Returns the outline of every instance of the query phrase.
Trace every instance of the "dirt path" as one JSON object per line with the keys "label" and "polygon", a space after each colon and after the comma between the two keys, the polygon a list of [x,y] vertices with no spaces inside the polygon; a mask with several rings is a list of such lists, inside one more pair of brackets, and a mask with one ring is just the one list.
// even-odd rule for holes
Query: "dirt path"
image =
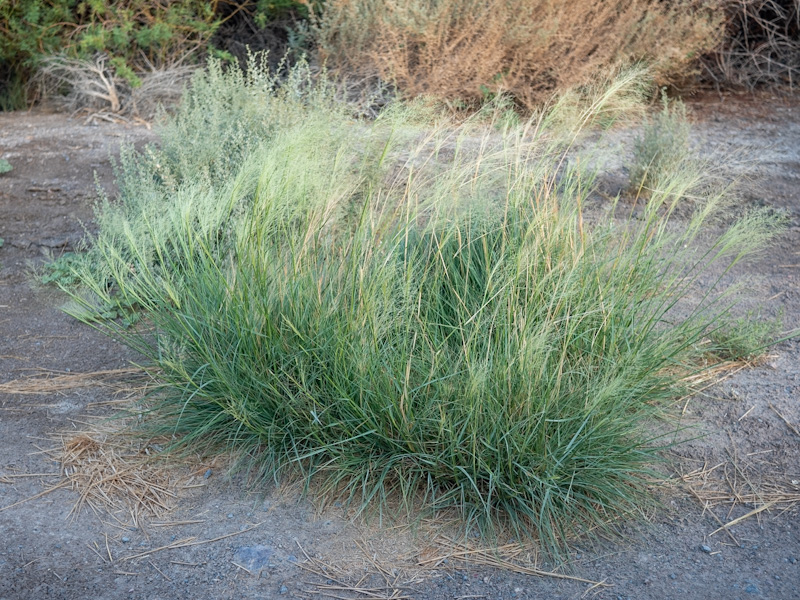
{"label": "dirt path", "polygon": [[[265,485],[255,494],[245,485],[246,473],[226,477],[223,464],[191,456],[168,473],[155,472],[147,482],[168,490],[149,504],[165,503],[162,515],[133,523],[130,509],[93,512],[90,507],[70,515],[80,495],[67,486],[14,506],[66,480],[47,451],[89,427],[89,416],[112,414],[120,389],[135,393],[123,370],[136,358],[129,351],[62,313],[63,295],[32,283],[30,269],[48,257],[71,250],[91,223],[95,173],[103,186],[113,181],[109,158],[123,138],[140,143],[153,138],[145,128],[103,123],[92,125],[57,114],[0,112],[0,155],[15,168],[0,178],[0,386],[0,488],[0,600],[45,598],[164,599],[272,598],[368,597],[343,589],[368,576],[360,585],[415,598],[580,598],[592,585],[437,559],[449,554],[442,537],[435,544],[424,536],[430,527],[422,523],[416,543],[413,530],[355,526],[336,506],[320,512],[292,492]],[[685,420],[705,434],[672,450],[684,481],[661,494],[664,505],[645,526],[622,526],[626,541],[577,546],[571,575],[609,585],[591,589],[587,597],[652,599],[679,598],[800,598],[800,347],[798,340],[779,344],[765,365],[740,370],[686,403]],[[765,97],[754,99],[707,99],[695,103],[695,143],[705,151],[745,151],[754,177],[743,193],[740,206],[765,205],[786,212],[791,227],[767,255],[738,275],[746,282],[746,304],[771,314],[783,309],[788,328],[800,323],[800,106]],[[129,448],[99,450],[82,437],[80,469],[95,468],[116,451],[116,467],[139,463]],[[37,374],[50,379],[33,382],[40,393],[24,394],[19,382]],[[721,525],[766,506],[763,511],[712,535]],[[111,371],[105,378],[75,375]],[[728,176],[745,167],[729,166]],[[157,454],[157,446],[139,449]]]}

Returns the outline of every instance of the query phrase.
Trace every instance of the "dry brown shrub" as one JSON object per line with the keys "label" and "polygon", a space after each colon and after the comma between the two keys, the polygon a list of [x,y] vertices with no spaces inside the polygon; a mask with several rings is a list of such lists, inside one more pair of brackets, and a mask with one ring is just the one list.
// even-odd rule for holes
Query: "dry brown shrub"
{"label": "dry brown shrub", "polygon": [[392,82],[406,95],[427,94],[442,98],[478,101],[490,94],[506,92],[528,107],[547,99],[555,92],[589,82],[598,74],[621,64],[642,61],[651,65],[657,84],[671,83],[691,75],[698,55],[717,44],[722,14],[707,7],[701,0],[610,0],[604,1],[520,0],[330,0],[316,26],[321,55],[330,67],[362,75],[373,75]]}
{"label": "dry brown shrub", "polygon": [[792,89],[800,80],[800,0],[720,0],[720,9],[725,15],[724,36],[714,51],[703,57],[704,76],[719,85],[747,87],[751,89],[760,84],[787,85]]}
{"label": "dry brown shrub", "polygon": [[133,86],[126,80],[116,75],[107,55],[99,53],[92,60],[71,58],[62,55],[49,57],[43,60],[31,86],[37,89],[36,95],[41,99],[51,100],[56,105],[72,112],[105,113],[113,115],[139,117],[150,119],[154,117],[160,106],[171,106],[178,102],[194,70],[194,66],[177,63],[156,67],[150,62],[148,70],[142,70],[138,76],[139,86]]}

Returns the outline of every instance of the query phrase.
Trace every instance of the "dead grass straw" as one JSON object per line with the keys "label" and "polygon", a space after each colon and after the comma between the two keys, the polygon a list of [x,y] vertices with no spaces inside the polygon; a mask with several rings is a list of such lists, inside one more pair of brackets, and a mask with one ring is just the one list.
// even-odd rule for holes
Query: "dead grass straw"
{"label": "dead grass straw", "polygon": [[35,374],[0,384],[0,394],[19,395],[42,395],[60,393],[90,387],[109,387],[120,389],[123,383],[127,384],[133,382],[140,384],[144,378],[142,370],[138,368],[124,368],[118,369],[79,373],[71,373],[59,371],[41,370]]}
{"label": "dead grass straw", "polygon": [[168,467],[149,453],[145,444],[128,439],[114,439],[111,435],[98,432],[84,432],[61,440],[61,446],[49,454],[60,463],[62,473],[71,488],[79,493],[79,497],[69,514],[76,517],[85,506],[97,514],[108,512],[121,524],[139,527],[145,517],[160,517],[172,509],[177,498],[175,490],[176,481]]}
{"label": "dead grass straw", "polygon": [[309,555],[297,540],[296,542],[306,561],[297,564],[300,568],[326,580],[325,584],[311,584],[315,587],[305,592],[345,600],[355,597],[383,600],[400,600],[413,598],[406,593],[413,590],[413,586],[423,582],[419,568],[410,573],[407,565],[400,567],[389,567],[379,561],[376,553],[369,550],[366,544],[358,544],[359,549],[363,552],[368,564],[365,574],[355,581],[353,575],[340,568],[322,561]]}
{"label": "dead grass straw", "polygon": [[248,528],[206,540],[197,540],[195,536],[188,537],[154,549],[128,556],[119,559],[120,562],[130,561],[146,557],[161,551],[172,549],[201,545],[213,543],[249,532],[259,527],[264,522],[260,522]]}
{"label": "dead grass straw", "polygon": [[800,430],[796,427],[781,413],[770,403],[768,403],[769,408],[779,417],[794,434],[800,437]]}
{"label": "dead grass straw", "polygon": [[723,530],[727,531],[731,527],[749,518],[757,515],[775,505],[777,501],[770,501],[757,508],[750,511],[744,515],[734,519],[723,525],[709,534],[710,537]]}
{"label": "dead grass straw", "polygon": [[[704,514],[710,514],[719,525],[709,536],[724,531],[738,547],[739,542],[730,530],[732,527],[772,509],[793,510],[800,504],[800,478],[796,479],[789,474],[762,468],[742,458],[735,446],[727,450],[727,459],[710,466],[705,460],[701,466],[685,472],[682,469],[687,459],[674,461],[678,466],[677,480],[682,488],[686,491],[703,506]],[[751,510],[736,518],[731,518],[734,511],[738,506],[753,506]],[[714,510],[722,507],[726,508],[727,514],[721,519]]]}
{"label": "dead grass straw", "polygon": [[546,571],[522,563],[517,558],[526,551],[526,547],[518,543],[513,543],[493,548],[487,548],[458,542],[442,535],[434,541],[442,550],[439,556],[423,560],[423,564],[441,564],[444,560],[453,561],[459,561],[473,565],[491,567],[520,574],[566,580],[588,584],[594,587],[611,587],[604,581],[595,581],[552,571]]}
{"label": "dead grass straw", "polygon": [[442,0],[431,5],[383,0],[329,0],[316,28],[320,58],[330,66],[349,74],[376,75],[396,85],[407,96],[429,95],[450,100],[478,102],[497,92],[511,93],[518,102],[530,108],[551,98],[553,92],[581,85],[618,64],[648,58],[660,85],[692,75],[693,65],[690,55],[714,48],[720,19],[700,3],[682,0],[666,3],[650,0],[617,1],[597,3],[544,0]]}
{"label": "dead grass straw", "polygon": [[9,505],[0,508],[0,512],[10,509],[25,503],[39,498],[68,485],[68,481],[63,481],[58,484],[47,489],[39,493]]}

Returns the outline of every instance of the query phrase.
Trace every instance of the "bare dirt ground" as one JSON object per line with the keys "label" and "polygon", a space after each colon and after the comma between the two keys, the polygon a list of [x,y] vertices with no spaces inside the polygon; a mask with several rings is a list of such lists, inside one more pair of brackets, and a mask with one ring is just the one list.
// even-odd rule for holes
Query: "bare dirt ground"
{"label": "bare dirt ground", "polygon": [[[0,392],[0,600],[52,598],[144,599],[297,598],[648,598],[800,598],[800,340],[779,343],[764,363],[720,374],[726,378],[677,406],[694,437],[672,449],[673,485],[658,491],[662,504],[644,525],[620,524],[624,541],[575,543],[571,566],[558,572],[590,582],[533,574],[535,568],[548,569],[532,549],[509,544],[499,555],[455,551],[433,524],[388,528],[354,522],[338,507],[317,508],[293,491],[262,485],[253,490],[244,474],[228,475],[225,460],[188,456],[170,468],[149,465],[142,459],[159,454],[159,446],[101,434],[95,417],[108,416],[140,392],[141,381],[128,371],[136,355],[62,312],[63,294],[35,282],[31,270],[49,257],[73,249],[91,223],[96,179],[108,187],[113,180],[110,159],[123,139],[139,143],[155,138],[145,127],[106,123],[91,124],[58,113],[0,113],[0,155],[15,167],[0,178]],[[700,99],[691,103],[696,121],[693,142],[701,153],[742,152],[749,164],[722,166],[725,177],[752,174],[741,195],[740,206],[770,206],[787,214],[790,226],[768,253],[736,274],[745,284],[744,305],[761,309],[767,316],[783,309],[787,329],[800,322],[800,103],[763,95]],[[121,489],[141,494],[108,504]],[[53,459],[64,456],[65,443],[72,460],[62,464]],[[610,145],[609,152],[625,153],[627,147]],[[506,569],[490,566],[504,559]]]}

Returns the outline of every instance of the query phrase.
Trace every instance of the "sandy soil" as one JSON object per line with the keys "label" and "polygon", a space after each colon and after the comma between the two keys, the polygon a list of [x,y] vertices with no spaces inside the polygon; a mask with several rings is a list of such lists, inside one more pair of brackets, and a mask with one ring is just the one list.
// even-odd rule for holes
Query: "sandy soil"
{"label": "sandy soil", "polygon": [[[570,568],[561,572],[604,585],[522,573],[522,566],[549,568],[528,550],[518,549],[514,570],[458,561],[431,525],[388,528],[354,522],[337,506],[322,509],[300,499],[297,492],[263,484],[254,490],[243,473],[228,475],[224,460],[190,456],[170,469],[150,474],[143,466],[133,474],[167,490],[155,499],[165,505],[157,516],[138,515],[123,503],[114,509],[72,511],[81,498],[52,457],[80,432],[101,427],[92,417],[110,416],[141,383],[122,372],[136,358],[130,351],[62,313],[63,294],[35,283],[30,270],[52,256],[71,250],[91,225],[96,180],[109,187],[113,180],[110,159],[123,139],[139,143],[154,139],[147,128],[108,123],[90,124],[61,114],[0,112],[0,156],[13,164],[13,171],[0,177],[0,402],[0,599],[79,598],[115,599],[324,597],[503,598],[800,598],[800,341],[778,344],[764,364],[727,373],[725,380],[680,403],[694,438],[672,449],[675,485],[658,492],[664,506],[650,514],[647,525],[619,524],[625,540],[576,544]],[[744,305],[761,308],[767,315],[783,309],[787,327],[798,326],[800,310],[800,104],[767,96],[701,98],[691,103],[697,120],[693,141],[702,154],[737,151],[748,160],[721,167],[726,178],[750,172],[750,181],[743,187],[739,206],[768,205],[787,214],[790,226],[771,251],[736,274],[746,283]],[[119,469],[140,463],[141,453],[158,454],[159,447],[94,435],[104,446],[87,447],[76,467],[87,472],[113,452],[134,456],[112,463]],[[609,144],[609,152],[626,153],[625,133]],[[717,533],[715,529],[757,509],[762,510]],[[371,595],[354,593],[356,587],[372,589]],[[106,377],[84,375],[112,370]]]}

